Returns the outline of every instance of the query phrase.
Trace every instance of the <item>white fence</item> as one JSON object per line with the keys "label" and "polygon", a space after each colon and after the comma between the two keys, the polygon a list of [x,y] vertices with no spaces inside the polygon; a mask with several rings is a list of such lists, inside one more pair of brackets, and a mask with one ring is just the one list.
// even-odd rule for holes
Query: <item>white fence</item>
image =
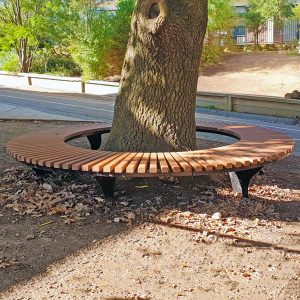
{"label": "white fence", "polygon": [[[300,100],[288,99],[277,97],[262,96],[239,94],[229,94],[205,92],[197,92],[196,102],[198,107],[215,109],[233,112],[239,112],[266,115],[273,116],[295,118],[300,118]],[[74,93],[84,93],[98,95],[110,95],[118,93],[119,84],[117,83],[102,81],[92,81],[84,82],[79,78],[74,78],[62,77],[34,74],[12,74],[5,72],[0,72],[0,85],[3,85],[11,87],[20,87],[31,86],[41,88],[57,90]]]}
{"label": "white fence", "polygon": [[64,77],[45,75],[27,73],[29,74],[22,73],[14,74],[6,72],[0,71],[0,85],[11,87],[15,87],[19,88],[31,86],[38,88],[43,88],[48,89],[59,90],[71,93],[85,93],[89,94],[102,95],[113,94],[117,93],[119,84],[111,82],[103,81],[91,81],[83,82],[81,78]]}

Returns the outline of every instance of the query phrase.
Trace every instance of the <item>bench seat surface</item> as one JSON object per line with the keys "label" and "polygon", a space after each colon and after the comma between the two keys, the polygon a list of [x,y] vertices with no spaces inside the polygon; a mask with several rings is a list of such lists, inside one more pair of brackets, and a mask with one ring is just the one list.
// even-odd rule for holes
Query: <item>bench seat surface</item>
{"label": "bench seat surface", "polygon": [[83,124],[67,127],[50,129],[21,136],[9,141],[6,146],[7,153],[22,162],[42,167],[100,173],[104,175],[143,176],[153,176],[172,175],[176,176],[187,175],[195,175],[213,171],[243,169],[253,168],[285,158],[292,153],[295,144],[294,140],[283,134],[267,129],[249,125],[233,125],[203,122],[197,125],[197,129],[201,131],[216,132],[239,138],[236,143],[220,147],[201,150],[181,152],[147,153],[115,152],[101,151],[79,148],[66,143],[70,139],[110,132],[110,126],[105,124]]}

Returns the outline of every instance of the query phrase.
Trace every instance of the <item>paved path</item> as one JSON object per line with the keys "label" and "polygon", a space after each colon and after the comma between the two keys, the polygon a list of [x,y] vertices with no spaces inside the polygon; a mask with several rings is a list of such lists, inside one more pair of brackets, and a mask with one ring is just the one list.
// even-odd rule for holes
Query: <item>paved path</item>
{"label": "paved path", "polygon": [[[111,123],[114,111],[114,103],[115,95],[95,96],[88,96],[77,94],[60,94],[40,92],[26,91],[15,89],[11,89],[0,86],[0,118],[18,118],[41,119],[72,120],[85,120]],[[278,120],[276,118],[272,118],[242,114],[232,114],[217,112],[214,115],[213,111],[196,109],[196,120],[216,121],[232,123],[256,125],[283,132],[295,138],[297,143],[296,155],[300,155],[300,125],[294,125],[284,124],[282,119]]]}

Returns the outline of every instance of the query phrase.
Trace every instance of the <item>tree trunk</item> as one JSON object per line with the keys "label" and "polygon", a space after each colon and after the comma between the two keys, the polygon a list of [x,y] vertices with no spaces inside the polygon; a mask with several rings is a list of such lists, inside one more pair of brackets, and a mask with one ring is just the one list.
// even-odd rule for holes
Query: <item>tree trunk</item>
{"label": "tree trunk", "polygon": [[258,50],[259,40],[259,32],[258,28],[255,32],[255,50]]}
{"label": "tree trunk", "polygon": [[22,73],[27,73],[30,71],[32,60],[32,53],[30,49],[28,47],[28,40],[25,38],[21,38],[19,42],[19,47],[17,50],[18,55],[19,59],[20,71]]}
{"label": "tree trunk", "polygon": [[280,29],[280,50],[283,50],[284,38],[283,23]]}
{"label": "tree trunk", "polygon": [[132,30],[124,63],[119,93],[116,99],[115,112],[111,133],[107,142],[103,147],[104,150],[119,151],[155,151],[188,150],[194,149],[196,140],[195,129],[195,103],[200,57],[207,24],[207,0],[139,0],[132,21]]}
{"label": "tree trunk", "polygon": [[278,21],[279,38],[280,51],[281,50],[283,50],[284,38],[284,23],[281,19],[280,21]]}

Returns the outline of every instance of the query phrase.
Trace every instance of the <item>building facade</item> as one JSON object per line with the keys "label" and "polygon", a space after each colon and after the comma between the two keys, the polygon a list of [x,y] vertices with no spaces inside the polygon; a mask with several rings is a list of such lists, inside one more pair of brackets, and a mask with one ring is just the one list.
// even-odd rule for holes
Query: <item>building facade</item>
{"label": "building facade", "polygon": [[112,11],[112,12],[116,10],[117,8],[117,2],[119,1],[115,0],[96,0],[96,6],[100,9],[104,9],[108,11]]}
{"label": "building facade", "polygon": [[[271,18],[262,26],[259,33],[258,42],[260,44],[273,44],[280,43],[280,30],[277,29],[273,18]],[[245,25],[242,24],[233,28],[232,35],[237,45],[255,44],[255,38],[254,33],[247,29]],[[290,20],[285,23],[283,29],[283,43],[289,43],[299,39],[300,22],[295,20]],[[117,0],[96,0],[96,4],[99,9],[103,9],[114,12],[117,8]],[[241,15],[247,12],[248,6],[248,0],[236,0],[234,3],[235,10],[238,15]],[[293,0],[293,3],[300,4],[300,0]]]}
{"label": "building facade", "polygon": [[[275,25],[274,18],[270,18],[261,26],[258,38],[258,44],[273,44],[280,43],[281,37],[280,31]],[[255,44],[255,36],[245,25],[241,24],[233,29],[233,37],[237,45]],[[296,20],[289,20],[284,23],[283,29],[283,43],[290,43],[299,40],[299,36],[300,22]],[[241,15],[247,12],[248,6],[248,2],[245,0],[235,1],[234,6],[237,14]],[[294,0],[293,3],[297,5],[300,5],[300,0]]]}

